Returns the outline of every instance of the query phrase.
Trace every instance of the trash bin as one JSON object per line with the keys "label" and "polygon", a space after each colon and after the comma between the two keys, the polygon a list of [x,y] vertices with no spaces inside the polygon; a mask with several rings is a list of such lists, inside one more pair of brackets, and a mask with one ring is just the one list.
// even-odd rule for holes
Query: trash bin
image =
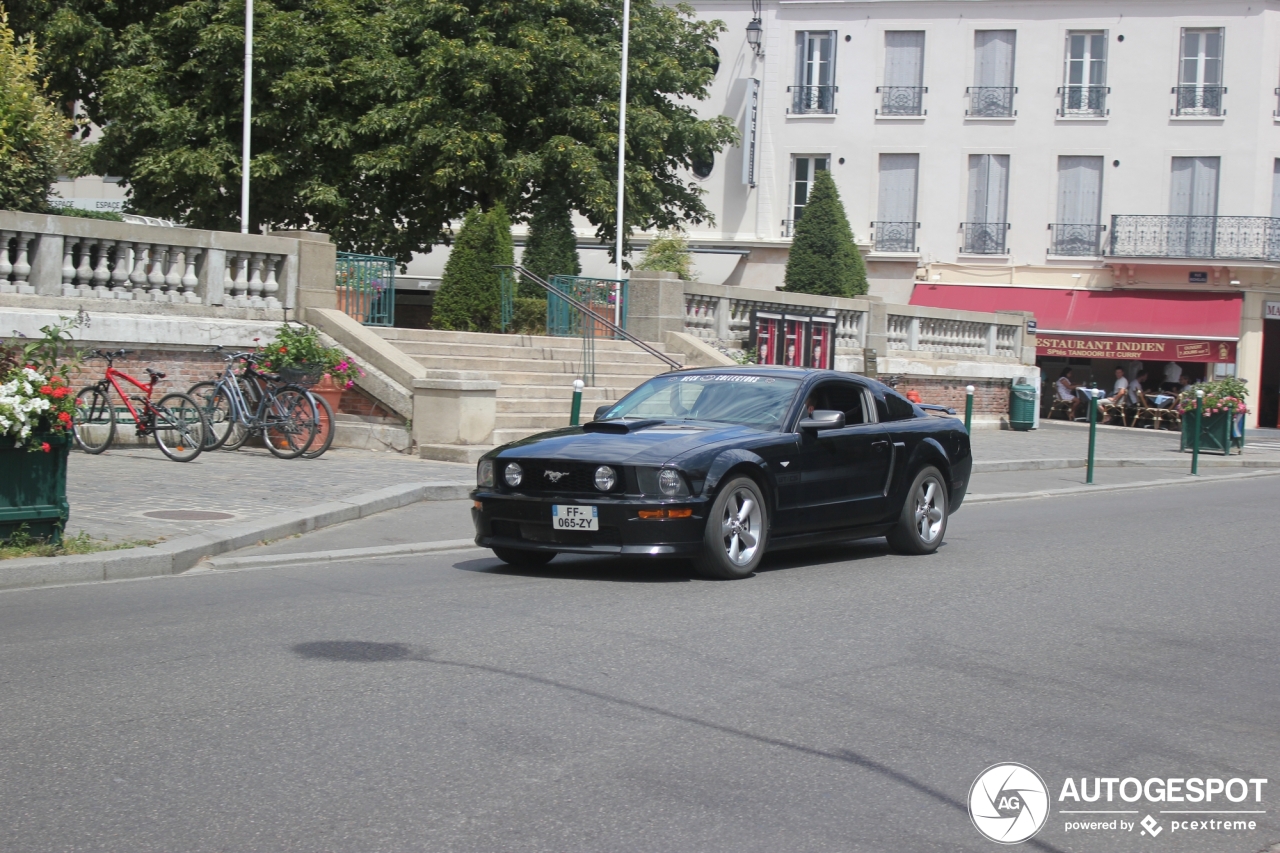
{"label": "trash bin", "polygon": [[1035,413],[1036,391],[1035,387],[1020,380],[1011,387],[1009,416],[1011,429],[1021,431],[1030,430],[1034,424]]}

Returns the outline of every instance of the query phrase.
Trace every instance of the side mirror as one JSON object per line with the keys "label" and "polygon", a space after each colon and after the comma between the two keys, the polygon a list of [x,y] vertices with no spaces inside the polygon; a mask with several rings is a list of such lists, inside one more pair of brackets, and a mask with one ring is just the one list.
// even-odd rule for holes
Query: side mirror
{"label": "side mirror", "polygon": [[815,410],[810,417],[802,418],[798,425],[800,431],[814,431],[840,429],[846,427],[845,415],[842,411],[828,410]]}
{"label": "side mirror", "polygon": [[609,410],[612,407],[611,404],[608,404],[597,407],[593,416],[593,420],[600,421]]}

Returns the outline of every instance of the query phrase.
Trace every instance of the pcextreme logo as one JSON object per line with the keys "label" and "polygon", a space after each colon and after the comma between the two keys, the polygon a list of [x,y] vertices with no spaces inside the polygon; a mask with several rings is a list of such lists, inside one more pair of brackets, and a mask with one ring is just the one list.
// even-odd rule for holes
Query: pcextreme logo
{"label": "pcextreme logo", "polygon": [[979,832],[987,838],[1000,844],[1016,844],[1030,839],[1045,825],[1049,811],[1048,790],[1042,778],[1031,768],[1015,763],[1000,763],[987,768],[975,780],[970,790],[968,803],[971,820]]}
{"label": "pcextreme logo", "polygon": [[[1258,829],[1258,816],[1268,814],[1262,807],[1265,778],[1190,776],[1165,778],[1107,777],[1064,779],[1057,800],[1065,834],[1133,832],[1152,839],[1169,829],[1170,834],[1252,832]],[[975,828],[990,841],[1008,845],[1021,843],[1035,836],[1047,823],[1051,806],[1048,789],[1042,777],[1028,766],[1007,761],[987,768],[972,783],[967,804]]]}

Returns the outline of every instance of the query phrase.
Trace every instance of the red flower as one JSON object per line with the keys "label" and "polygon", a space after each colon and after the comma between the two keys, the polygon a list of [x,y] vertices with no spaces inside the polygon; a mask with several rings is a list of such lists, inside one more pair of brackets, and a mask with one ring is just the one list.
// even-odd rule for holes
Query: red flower
{"label": "red flower", "polygon": [[54,390],[52,396],[57,399],[62,399],[71,394],[71,389],[67,387],[59,387]]}
{"label": "red flower", "polygon": [[64,411],[58,414],[58,420],[65,424],[69,426],[72,421],[72,417],[69,413]]}
{"label": "red flower", "polygon": [[278,351],[281,353],[287,353],[287,347],[285,347],[281,346]]}
{"label": "red flower", "polygon": [[46,395],[52,395],[54,390],[51,386],[46,384],[39,388],[39,393]]}
{"label": "red flower", "polygon": [[41,450],[47,453],[51,452],[51,447],[49,443],[43,442],[41,445]]}

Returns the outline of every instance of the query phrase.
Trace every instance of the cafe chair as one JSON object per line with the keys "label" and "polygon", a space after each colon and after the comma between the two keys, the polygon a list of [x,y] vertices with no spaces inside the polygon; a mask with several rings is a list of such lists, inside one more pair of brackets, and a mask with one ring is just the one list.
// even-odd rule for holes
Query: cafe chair
{"label": "cafe chair", "polygon": [[[1046,419],[1050,420],[1054,419],[1056,413],[1061,415],[1062,420],[1069,420],[1073,400],[1068,400],[1054,399],[1050,406]],[[1056,389],[1054,392],[1056,398]]]}
{"label": "cafe chair", "polygon": [[1141,427],[1145,419],[1151,429],[1158,429],[1163,420],[1163,409],[1149,402],[1144,391],[1140,390],[1137,392],[1138,404],[1133,407],[1133,420],[1132,425]]}

